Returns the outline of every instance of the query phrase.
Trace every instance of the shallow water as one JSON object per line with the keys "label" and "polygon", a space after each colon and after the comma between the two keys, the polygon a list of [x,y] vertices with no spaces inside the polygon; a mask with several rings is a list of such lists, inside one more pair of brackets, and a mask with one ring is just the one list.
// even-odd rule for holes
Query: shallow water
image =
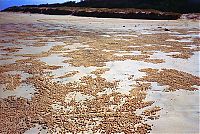
{"label": "shallow water", "polygon": [[36,90],[33,86],[27,84],[23,84],[23,83],[18,87],[16,88],[18,89],[12,90],[5,90],[4,92],[4,86],[0,85],[0,98],[7,98],[9,96],[23,97],[24,98],[31,99],[31,98]]}
{"label": "shallow water", "polygon": [[[155,101],[154,105],[159,106],[163,108],[159,113],[160,117],[158,120],[154,121],[149,121],[149,122],[154,124],[153,128],[152,133],[198,133],[199,131],[199,91],[189,92],[191,91],[180,90],[173,92],[166,92],[158,91],[158,89],[162,89],[163,88],[157,85],[158,84],[153,84],[152,88],[148,93],[146,100],[155,100]],[[157,91],[152,91],[155,90]],[[174,129],[169,129],[172,128]]]}
{"label": "shallow water", "polygon": [[[84,76],[91,75],[89,76],[93,76],[95,75],[90,73],[98,68],[96,67],[86,67],[82,66],[78,67],[75,67],[67,63],[63,63],[63,61],[69,59],[68,57],[62,57],[61,55],[53,54],[53,55],[46,57],[40,58],[40,60],[48,64],[49,65],[57,65],[62,66],[61,68],[54,70],[49,70],[47,71],[51,71],[50,75],[53,75],[54,78],[53,81],[58,81],[64,83],[72,82],[77,81],[79,81],[80,78]],[[59,78],[57,78],[63,76],[67,73],[73,72],[74,71],[78,71],[78,73],[70,77],[62,78],[63,79]]]}
{"label": "shallow water", "polygon": [[76,102],[82,102],[82,101],[94,98],[93,96],[85,95],[79,92],[71,92],[67,94],[65,98],[65,102],[69,103],[71,101],[74,99]]}

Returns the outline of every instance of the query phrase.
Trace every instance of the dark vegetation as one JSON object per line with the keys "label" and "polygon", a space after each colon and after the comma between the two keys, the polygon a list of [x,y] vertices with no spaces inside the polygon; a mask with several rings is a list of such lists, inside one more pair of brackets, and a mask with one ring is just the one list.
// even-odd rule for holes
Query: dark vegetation
{"label": "dark vegetation", "polygon": [[[200,12],[200,0],[84,0],[78,3],[72,2],[72,1],[59,4],[60,3],[52,4],[43,4],[36,6],[39,7],[61,7],[65,6],[70,7],[83,7],[102,8],[128,8],[147,9],[153,9],[166,12],[188,13],[199,12]],[[32,4],[31,6],[33,6]]]}
{"label": "dark vegetation", "polygon": [[88,0],[78,3],[79,6],[93,7],[97,7],[116,8],[131,8],[148,9],[155,9],[160,11],[169,12],[187,13],[196,12],[200,12],[200,2],[194,2],[191,0]]}

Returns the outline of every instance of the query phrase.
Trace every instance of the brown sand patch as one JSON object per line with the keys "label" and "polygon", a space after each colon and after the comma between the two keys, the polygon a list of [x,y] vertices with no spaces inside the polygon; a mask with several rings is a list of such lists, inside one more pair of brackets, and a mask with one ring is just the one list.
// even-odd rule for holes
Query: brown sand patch
{"label": "brown sand patch", "polygon": [[20,86],[21,82],[21,76],[18,74],[14,75],[6,74],[0,74],[1,79],[0,80],[0,84],[1,84],[5,85],[5,89],[3,90],[14,90],[18,87]]}
{"label": "brown sand patch", "polygon": [[106,73],[104,72],[111,70],[108,68],[102,68],[98,69],[90,73],[97,75],[100,75]]}
{"label": "brown sand patch", "polygon": [[42,47],[47,45],[43,42],[38,42],[32,45],[35,47]]}
{"label": "brown sand patch", "polygon": [[171,57],[176,58],[189,59],[191,56],[192,55],[187,53],[183,53],[181,54],[176,54],[170,55]]}
{"label": "brown sand patch", "polygon": [[197,90],[197,88],[193,87],[194,85],[199,86],[200,86],[200,78],[196,76],[194,76],[190,74],[185,72],[179,71],[172,69],[163,69],[160,71],[156,69],[146,68],[147,69],[143,69],[139,70],[142,72],[146,72],[147,74],[147,76],[142,76],[144,77],[138,80],[152,82],[156,82],[162,85],[168,85],[169,87],[169,88],[165,90],[169,91],[173,91],[181,89],[188,90]]}
{"label": "brown sand patch", "polygon": [[10,47],[7,48],[2,49],[0,50],[6,51],[10,53],[16,52],[20,51],[18,50],[23,48]]}
{"label": "brown sand patch", "polygon": [[143,61],[153,63],[155,64],[162,63],[166,62],[163,60],[165,59],[146,59]]}
{"label": "brown sand patch", "polygon": [[161,108],[157,106],[154,107],[146,110],[142,113],[142,114],[146,116],[148,116],[149,119],[154,120],[159,118],[159,115],[157,115],[157,112],[161,110]]}
{"label": "brown sand patch", "polygon": [[70,72],[65,74],[65,75],[59,77],[57,77],[61,79],[74,76],[76,74],[80,72],[78,71],[72,71]]}
{"label": "brown sand patch", "polygon": [[13,58],[9,58],[7,57],[5,58],[0,58],[0,60],[8,60]]}

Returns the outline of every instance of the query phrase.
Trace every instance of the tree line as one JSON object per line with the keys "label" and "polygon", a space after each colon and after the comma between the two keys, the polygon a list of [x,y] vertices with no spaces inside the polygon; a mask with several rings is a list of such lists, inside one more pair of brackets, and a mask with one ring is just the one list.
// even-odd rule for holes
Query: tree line
{"label": "tree line", "polygon": [[[82,1],[77,3],[73,1],[70,1],[62,3],[48,4],[44,4],[38,5],[36,6],[38,7],[64,7],[62,6],[69,7],[83,7],[102,8],[130,8],[149,9],[154,9],[162,11],[170,12],[187,13],[191,13],[196,12],[200,13],[200,2],[199,2],[196,0],[82,0]],[[33,6],[32,7],[37,5],[27,5],[26,7],[31,6]]]}

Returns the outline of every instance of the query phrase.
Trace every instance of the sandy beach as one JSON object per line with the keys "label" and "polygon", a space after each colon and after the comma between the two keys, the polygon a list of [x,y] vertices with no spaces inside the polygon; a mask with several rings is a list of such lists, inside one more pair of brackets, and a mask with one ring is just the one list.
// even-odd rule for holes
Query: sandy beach
{"label": "sandy beach", "polygon": [[53,15],[13,13],[0,12],[0,133],[22,133],[31,134],[40,133],[44,134],[49,133],[139,133],[159,133],[163,134],[186,133],[199,133],[199,91],[200,87],[199,66],[199,50],[200,40],[199,21],[195,20],[182,19],[174,20],[150,20],[84,17],[79,17],[67,15]]}

